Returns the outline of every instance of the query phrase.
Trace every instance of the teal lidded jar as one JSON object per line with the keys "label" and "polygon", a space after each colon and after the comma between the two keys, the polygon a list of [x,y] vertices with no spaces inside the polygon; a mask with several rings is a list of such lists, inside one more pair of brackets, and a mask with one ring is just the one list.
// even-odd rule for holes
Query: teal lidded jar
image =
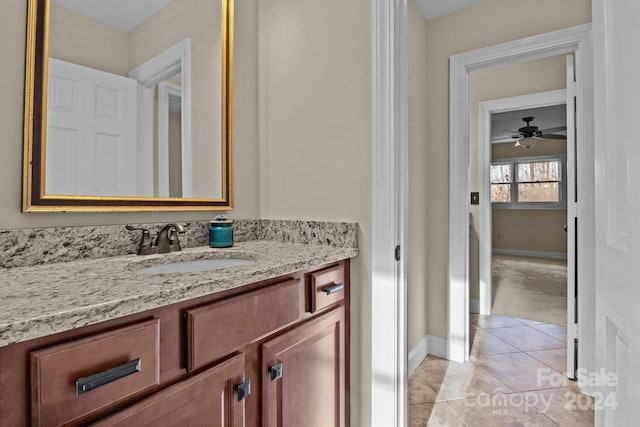
{"label": "teal lidded jar", "polygon": [[233,220],[227,219],[224,215],[220,215],[210,222],[209,231],[209,246],[213,248],[224,248],[233,246]]}

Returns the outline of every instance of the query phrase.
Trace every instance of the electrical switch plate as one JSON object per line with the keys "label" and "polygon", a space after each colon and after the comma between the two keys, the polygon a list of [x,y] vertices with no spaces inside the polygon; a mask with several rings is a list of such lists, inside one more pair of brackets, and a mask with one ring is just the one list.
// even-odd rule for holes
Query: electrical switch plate
{"label": "electrical switch plate", "polygon": [[474,205],[478,205],[479,203],[479,192],[471,192],[471,204]]}

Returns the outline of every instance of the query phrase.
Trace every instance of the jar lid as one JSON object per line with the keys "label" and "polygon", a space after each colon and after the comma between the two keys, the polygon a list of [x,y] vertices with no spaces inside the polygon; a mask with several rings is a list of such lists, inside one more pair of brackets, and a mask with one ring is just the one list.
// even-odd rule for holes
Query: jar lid
{"label": "jar lid", "polygon": [[210,221],[210,224],[233,224],[234,221],[231,219],[227,219],[225,215],[219,215],[215,217],[215,219]]}

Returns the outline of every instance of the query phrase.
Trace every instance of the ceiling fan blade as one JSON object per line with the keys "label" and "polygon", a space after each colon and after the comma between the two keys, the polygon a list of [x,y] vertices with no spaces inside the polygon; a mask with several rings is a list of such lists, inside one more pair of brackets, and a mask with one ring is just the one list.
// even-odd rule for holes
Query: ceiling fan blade
{"label": "ceiling fan blade", "polygon": [[567,136],[565,135],[546,134],[545,134],[543,134],[536,137],[539,139],[567,139]]}
{"label": "ceiling fan blade", "polygon": [[566,131],[568,127],[564,126],[558,126],[560,127],[549,128],[538,131],[544,134],[548,133],[552,133],[562,131]]}
{"label": "ceiling fan blade", "polygon": [[498,137],[500,138],[495,138],[491,139],[491,142],[496,143],[503,143],[514,142],[515,140],[519,140],[519,138],[507,137]]}

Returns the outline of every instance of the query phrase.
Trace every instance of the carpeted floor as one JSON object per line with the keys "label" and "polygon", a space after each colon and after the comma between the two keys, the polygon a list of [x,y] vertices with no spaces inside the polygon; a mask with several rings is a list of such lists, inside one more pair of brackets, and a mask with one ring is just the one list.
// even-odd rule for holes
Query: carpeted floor
{"label": "carpeted floor", "polygon": [[499,314],[519,318],[566,326],[567,282],[567,273],[566,260],[547,259],[494,254],[492,264],[493,314]]}

